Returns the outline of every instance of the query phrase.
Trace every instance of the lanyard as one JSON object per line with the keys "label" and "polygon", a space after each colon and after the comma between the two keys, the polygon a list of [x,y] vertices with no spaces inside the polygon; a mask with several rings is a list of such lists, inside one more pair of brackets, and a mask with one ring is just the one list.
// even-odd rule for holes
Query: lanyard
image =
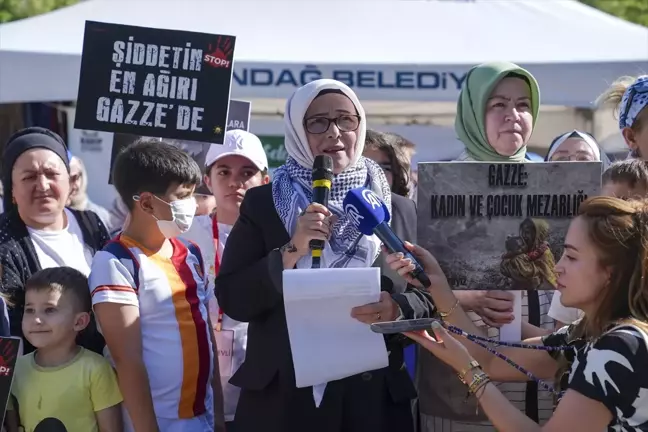
{"label": "lanyard", "polygon": [[[215,250],[214,274],[215,278],[218,275],[220,267],[219,248],[219,232],[217,218],[215,212],[212,218],[212,232]],[[223,310],[219,305],[218,311],[216,327],[216,331],[221,331],[222,327],[223,319]]]}

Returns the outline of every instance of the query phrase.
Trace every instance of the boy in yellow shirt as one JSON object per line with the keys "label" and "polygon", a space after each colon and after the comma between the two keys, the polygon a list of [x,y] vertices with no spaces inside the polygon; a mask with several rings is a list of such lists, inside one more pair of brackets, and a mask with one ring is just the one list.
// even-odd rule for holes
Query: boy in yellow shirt
{"label": "boy in yellow shirt", "polygon": [[34,352],[19,358],[16,364],[12,390],[12,403],[7,414],[7,432],[32,432],[58,424],[59,429],[69,432],[122,432],[121,404],[122,400],[114,371],[106,358],[76,345],[77,335],[87,327],[90,321],[91,303],[87,279],[81,272],[69,267],[57,267],[40,270],[30,278],[25,287],[25,302],[22,326],[25,338],[36,348]]}

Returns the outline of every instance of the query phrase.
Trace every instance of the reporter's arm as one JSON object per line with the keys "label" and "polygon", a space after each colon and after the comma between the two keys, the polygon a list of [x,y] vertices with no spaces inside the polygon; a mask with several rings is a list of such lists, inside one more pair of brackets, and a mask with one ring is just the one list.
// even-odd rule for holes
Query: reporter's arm
{"label": "reporter's arm", "polygon": [[508,400],[493,383],[489,383],[482,391],[478,392],[479,403],[484,412],[497,430],[503,432],[562,432],[567,431],[576,432],[604,431],[612,418],[611,413],[602,403],[586,397],[581,394],[571,390],[567,391],[550,420],[542,427],[528,417]]}
{"label": "reporter's arm", "polygon": [[[458,301],[450,287],[446,278],[435,259],[430,253],[419,247],[406,244],[410,249],[420,260],[430,278],[432,285],[429,290],[435,304],[442,315],[444,321],[472,334],[478,334],[479,330],[467,314],[460,306]],[[483,368],[495,381],[528,381],[526,376],[480,346],[460,336],[453,336],[465,346],[473,357],[481,364]],[[554,376],[557,370],[558,364],[546,351],[511,348],[498,348],[498,351],[540,378],[548,379]],[[414,269],[408,261],[394,254],[388,257],[389,264],[411,283],[416,284],[407,274]],[[543,344],[542,340],[538,337],[524,342],[531,344]]]}
{"label": "reporter's arm", "polygon": [[523,320],[522,325],[522,329],[521,334],[523,339],[539,338],[550,335],[554,331],[547,329],[541,328],[531,324]]}
{"label": "reporter's arm", "polygon": [[[527,382],[529,377],[512,367],[503,360],[493,355],[482,347],[461,336],[452,335],[467,348],[470,353],[480,364],[484,370],[494,381]],[[498,351],[539,378],[544,379],[552,378],[556,373],[558,366],[557,362],[545,351],[516,348],[509,348],[497,347]],[[435,286],[430,290],[433,298],[440,311],[450,311],[457,301],[447,283]],[[479,329],[460,307],[455,307],[454,311],[444,318],[445,322],[460,328],[469,333],[478,334]],[[524,340],[526,344],[541,345],[544,343],[540,337]]]}

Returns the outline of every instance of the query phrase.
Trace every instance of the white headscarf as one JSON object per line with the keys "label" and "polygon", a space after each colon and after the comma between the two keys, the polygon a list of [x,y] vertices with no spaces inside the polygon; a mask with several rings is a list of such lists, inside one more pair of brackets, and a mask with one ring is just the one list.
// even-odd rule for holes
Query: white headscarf
{"label": "white headscarf", "polygon": [[324,90],[336,90],[340,91],[351,100],[360,118],[360,124],[357,130],[357,137],[355,154],[349,166],[353,167],[361,158],[365,144],[366,126],[365,112],[359,100],[353,91],[343,83],[330,79],[320,79],[309,83],[298,89],[287,101],[284,117],[285,137],[285,146],[289,155],[305,168],[311,169],[314,161],[314,156],[309,146],[304,125],[304,117],[312,101]]}
{"label": "white headscarf", "polygon": [[560,147],[567,139],[574,138],[578,138],[586,142],[591,149],[595,157],[595,160],[602,162],[602,169],[605,170],[610,166],[611,162],[607,155],[596,141],[591,135],[581,132],[577,130],[573,130],[557,137],[552,143],[546,156],[545,161],[550,161],[552,156],[558,151]]}

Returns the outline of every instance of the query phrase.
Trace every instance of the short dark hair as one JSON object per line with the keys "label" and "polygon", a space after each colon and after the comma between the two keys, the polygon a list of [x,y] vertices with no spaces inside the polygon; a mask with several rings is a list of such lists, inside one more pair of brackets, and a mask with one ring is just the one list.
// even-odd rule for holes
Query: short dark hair
{"label": "short dark hair", "polygon": [[127,205],[128,209],[132,210],[134,205],[133,196],[145,192],[156,194],[165,194],[171,185],[176,184],[184,185],[189,184],[200,185],[202,175],[199,166],[190,155],[165,141],[155,138],[141,138],[124,149],[116,157],[113,172],[113,183],[123,202]]}
{"label": "short dark hair", "polygon": [[604,185],[608,183],[625,183],[632,189],[639,187],[647,191],[648,191],[648,163],[639,159],[627,159],[620,161],[616,161],[603,173],[602,182]]}
{"label": "short dark hair", "polygon": [[25,293],[30,291],[53,290],[61,293],[61,295],[70,296],[77,311],[91,313],[91,297],[88,282],[88,278],[81,272],[73,268],[64,266],[44,269],[33,274],[28,280],[25,285]]}

